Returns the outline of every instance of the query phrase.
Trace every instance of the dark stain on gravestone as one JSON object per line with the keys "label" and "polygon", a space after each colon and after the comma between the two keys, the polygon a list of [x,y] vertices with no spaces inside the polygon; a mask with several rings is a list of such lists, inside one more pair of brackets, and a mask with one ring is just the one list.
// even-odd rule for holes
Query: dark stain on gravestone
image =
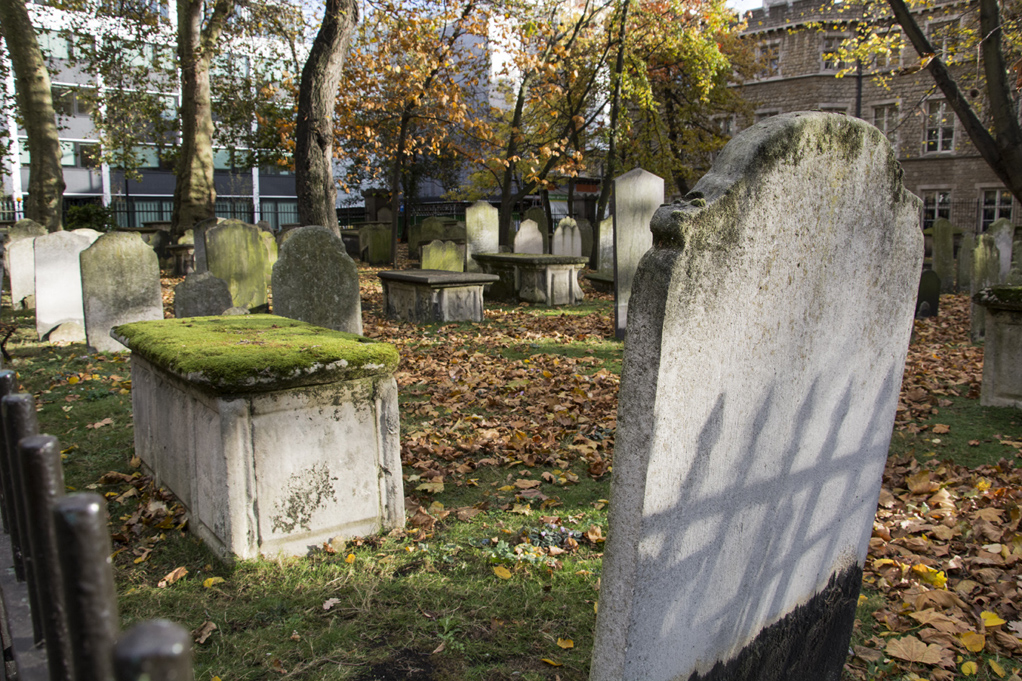
{"label": "dark stain on gravestone", "polygon": [[[774,624],[762,630],[758,636],[727,663],[718,662],[706,675],[694,674],[687,681],[839,681],[843,663],[848,653],[848,642],[851,635],[862,576],[861,566],[855,565],[833,576],[824,590]],[[822,676],[821,670],[829,670]]]}
{"label": "dark stain on gravestone", "polygon": [[934,317],[938,317],[939,299],[941,288],[941,281],[939,276],[934,270],[924,270],[921,275],[917,298],[916,309],[916,318]]}
{"label": "dark stain on gravestone", "polygon": [[285,533],[293,532],[297,528],[308,531],[314,514],[326,500],[336,501],[333,484],[338,478],[332,476],[324,464],[318,463],[305,470],[292,474],[286,486],[287,496],[283,503],[278,503],[271,521],[273,530]]}

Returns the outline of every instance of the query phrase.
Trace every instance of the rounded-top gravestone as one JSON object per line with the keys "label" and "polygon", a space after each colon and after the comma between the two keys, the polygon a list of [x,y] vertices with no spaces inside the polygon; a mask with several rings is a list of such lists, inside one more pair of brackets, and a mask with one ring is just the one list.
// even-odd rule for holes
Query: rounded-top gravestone
{"label": "rounded-top gravestone", "polygon": [[113,232],[102,236],[80,254],[81,280],[84,307],[86,340],[89,346],[100,352],[113,352],[125,350],[124,346],[110,336],[110,329],[117,325],[131,322],[163,319],[162,292],[158,259],[154,250],[144,242],[138,233]]}
{"label": "rounded-top gravestone", "polygon": [[234,305],[250,309],[262,306],[268,302],[267,289],[269,269],[267,249],[257,227],[237,220],[227,220],[205,230],[205,257],[208,271],[228,284]]}
{"label": "rounded-top gravestone", "polygon": [[[55,327],[68,322],[74,322],[84,327],[84,315],[79,257],[80,253],[92,244],[90,237],[65,231],[59,231],[37,237],[33,240],[34,252],[36,308],[36,327],[39,338],[44,339]],[[84,332],[75,340],[85,340]]]}
{"label": "rounded-top gravestone", "polygon": [[233,305],[230,291],[226,282],[216,277],[211,272],[205,272],[188,274],[183,281],[174,288],[174,309],[176,318],[211,316],[222,314]]}
{"label": "rounded-top gravestone", "polygon": [[293,230],[290,237],[283,245],[273,271],[272,281],[274,314],[334,330],[362,334],[360,295],[357,267],[347,253],[342,240],[326,227],[309,226]]}

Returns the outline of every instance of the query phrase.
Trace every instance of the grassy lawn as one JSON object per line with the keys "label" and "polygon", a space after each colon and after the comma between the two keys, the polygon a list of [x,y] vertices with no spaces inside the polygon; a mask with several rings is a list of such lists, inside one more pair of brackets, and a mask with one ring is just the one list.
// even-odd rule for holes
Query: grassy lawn
{"label": "grassy lawn", "polygon": [[[362,269],[365,335],[394,343],[403,358],[396,374],[400,390],[401,434],[408,524],[403,530],[326,545],[306,557],[220,563],[187,529],[183,508],[144,477],[133,453],[129,366],[124,355],[88,355],[83,345],[55,347],[35,342],[31,316],[15,316],[20,329],[7,345],[23,389],[37,397],[41,430],[61,438],[68,489],[97,491],[108,497],[123,624],[158,616],[176,621],[195,633],[196,679],[586,679],[592,647],[607,515],[622,345],[613,339],[613,303],[593,293],[581,309],[488,306],[486,323],[414,326],[382,319],[375,270]],[[955,631],[946,642],[926,633],[915,604],[930,589],[956,594],[965,607],[947,616],[973,628],[982,611],[1009,612],[995,600],[1015,605],[1014,578],[1020,489],[1013,466],[1022,434],[1019,411],[979,407],[976,391],[976,349],[965,348],[952,314],[938,322],[919,322],[909,365],[861,601],[847,679],[956,679],[976,663],[978,679],[1007,678],[1022,667],[1022,643],[1013,651],[1009,626],[986,619],[984,647],[973,652]],[[889,643],[912,636],[953,655],[950,661],[904,660]],[[917,516],[959,534],[928,550],[909,525]],[[993,518],[999,512],[1005,528],[996,538],[974,518]],[[996,576],[978,558],[995,552],[1004,549]],[[913,565],[944,569],[946,584]],[[941,375],[931,367],[960,363]]]}

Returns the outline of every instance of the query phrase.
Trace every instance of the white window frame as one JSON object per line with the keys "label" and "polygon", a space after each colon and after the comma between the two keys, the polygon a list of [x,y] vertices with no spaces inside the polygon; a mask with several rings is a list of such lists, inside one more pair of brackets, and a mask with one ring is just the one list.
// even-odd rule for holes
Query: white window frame
{"label": "white window frame", "polygon": [[925,102],[923,151],[927,154],[950,153],[954,152],[956,116],[946,99],[930,99]]}
{"label": "white window frame", "polygon": [[950,219],[950,214],[952,195],[952,189],[948,187],[938,187],[934,188],[920,188],[920,193],[923,200],[923,230],[931,228],[936,220],[941,218]]}
{"label": "white window frame", "polygon": [[[1014,197],[1006,188],[999,187],[980,187],[979,192],[979,209],[980,231],[985,232],[993,222],[1001,218],[1013,219],[1014,205]],[[989,198],[993,198],[993,203],[988,203]]]}

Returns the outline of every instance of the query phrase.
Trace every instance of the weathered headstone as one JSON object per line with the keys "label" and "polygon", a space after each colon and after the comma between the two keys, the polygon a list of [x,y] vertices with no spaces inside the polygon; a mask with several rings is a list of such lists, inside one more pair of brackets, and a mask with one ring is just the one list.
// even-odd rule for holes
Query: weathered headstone
{"label": "weathered headstone", "polygon": [[89,346],[100,352],[116,352],[125,350],[124,346],[112,338],[109,333],[113,326],[130,322],[163,319],[162,291],[158,258],[154,250],[143,241],[137,233],[113,232],[100,237],[80,254],[80,260],[86,339]]}
{"label": "weathered headstone", "polygon": [[543,241],[535,221],[526,219],[521,223],[519,229],[514,238],[514,253],[543,254]]}
{"label": "weathered headstone", "polygon": [[558,224],[554,232],[551,247],[552,254],[578,257],[582,257],[582,248],[581,235],[574,219],[570,218],[564,218]]}
{"label": "weathered headstone", "polygon": [[939,300],[942,288],[942,279],[933,269],[926,269],[921,274],[917,294],[915,318],[939,317]]}
{"label": "weathered headstone", "polygon": [[975,234],[971,232],[967,232],[963,236],[960,244],[956,263],[957,267],[957,280],[958,290],[962,292],[970,292],[972,279],[974,251],[976,243],[975,238]]}
{"label": "weathered headstone", "polygon": [[422,256],[420,269],[459,272],[464,272],[465,254],[465,246],[451,241],[434,240],[421,247]]}
{"label": "weathered headstone", "polygon": [[593,250],[593,231],[592,226],[588,220],[584,219],[577,219],[576,222],[579,230],[581,242],[581,253],[583,257],[591,258]]}
{"label": "weathered headstone", "polygon": [[1016,235],[1016,239],[1013,244],[1012,259],[1012,263],[1010,272],[1004,283],[1010,286],[1022,286],[1022,239],[1018,238],[1021,235],[1017,230]]}
{"label": "weathered headstone", "polygon": [[266,250],[267,262],[267,281],[269,281],[272,275],[272,269],[278,258],[278,247],[275,236],[270,231],[260,230],[259,235]]}
{"label": "weathered headstone", "polygon": [[[12,307],[16,310],[34,308],[34,259],[32,239],[47,234],[45,227],[31,219],[21,219],[9,228],[4,253],[4,268],[11,282]],[[14,246],[21,241],[28,241],[20,246]],[[12,248],[14,253],[14,261],[12,261]]]}
{"label": "weathered headstone", "polygon": [[739,133],[721,152],[710,172],[695,185],[706,201],[664,206],[651,221],[657,245],[641,260],[630,308],[620,396],[609,531],[604,556],[591,681],[683,681],[792,679],[838,681],[845,662],[899,394],[923,253],[923,239],[918,226],[919,201],[901,187],[901,169],[883,133],[857,119],[827,113],[776,115]]}
{"label": "weathered headstone", "polygon": [[415,248],[419,249],[423,244],[436,240],[443,240],[446,236],[448,230],[443,220],[435,217],[428,217],[421,224],[419,232],[419,238]]}
{"label": "weathered headstone", "polygon": [[266,305],[268,301],[267,290],[269,268],[267,264],[268,254],[258,227],[235,220],[228,220],[205,230],[206,259],[208,271],[228,284],[234,305],[251,309]]}
{"label": "weathered headstone", "polygon": [[933,228],[933,245],[932,266],[933,270],[940,279],[940,289],[942,293],[954,293],[957,289],[955,278],[954,241],[954,227],[950,221],[942,218],[934,221]]}
{"label": "weathered headstone", "polygon": [[614,273],[614,223],[613,216],[605,219],[600,223],[599,238],[599,243],[594,246],[598,248],[597,267],[597,271],[613,277]]}
{"label": "weathered headstone", "polygon": [[974,302],[984,309],[986,333],[984,347],[983,372],[980,399],[980,403],[985,406],[1012,407],[1022,410],[1022,362],[1018,362],[1022,354],[1022,286],[994,286],[983,289],[975,297]]}
{"label": "weathered headstone", "polygon": [[614,221],[615,335],[620,339],[625,336],[628,307],[632,290],[632,281],[640,259],[652,245],[652,234],[650,230],[650,220],[664,200],[664,179],[637,167],[614,180],[612,211]]}
{"label": "weathered headstone", "polygon": [[82,235],[87,237],[93,243],[101,237],[103,233],[91,228],[77,228],[79,229],[69,230],[73,233]]}
{"label": "weathered headstone", "polygon": [[174,307],[175,317],[179,318],[220,315],[233,305],[228,284],[207,271],[205,272],[188,274],[183,281],[174,288]]}
{"label": "weathered headstone", "polygon": [[990,225],[987,232],[993,239],[999,254],[999,279],[997,283],[1005,281],[1011,269],[1013,243],[1014,241],[1015,227],[1007,218],[1000,218]]}
{"label": "weathered headstone", "polygon": [[392,229],[390,225],[378,224],[368,224],[359,229],[359,242],[361,258],[365,263],[372,265],[384,264],[390,261],[390,254]]}
{"label": "weathered headstone", "polygon": [[16,310],[35,308],[35,278],[34,241],[35,237],[21,238],[7,244],[5,255],[10,279],[12,308]]}
{"label": "weathered headstone", "polygon": [[[1000,284],[1000,254],[994,238],[991,234],[987,233],[979,236],[978,242],[973,252],[973,268],[970,292],[973,297],[983,289]],[[971,305],[971,338],[973,342],[977,342],[985,336],[985,319],[983,309],[974,302]]]}
{"label": "weathered headstone", "polygon": [[308,226],[292,231],[292,235],[281,249],[280,256],[273,269],[273,312],[278,315],[339,331],[362,334],[362,326],[358,271],[354,262],[348,255],[341,239],[326,227]]}
{"label": "weathered headstone", "polygon": [[[51,330],[64,323],[71,322],[84,326],[84,316],[79,258],[80,252],[92,245],[89,237],[64,231],[60,231],[34,238],[36,314],[36,327],[39,339],[45,339]],[[85,341],[83,332],[76,340]]]}
{"label": "weathered headstone", "polygon": [[466,252],[465,271],[472,272],[482,272],[481,266],[471,257],[477,253],[494,253],[499,251],[499,214],[498,210],[485,201],[478,201],[466,209]]}
{"label": "weathered headstone", "polygon": [[550,253],[550,230],[548,224],[545,210],[539,206],[534,206],[526,211],[522,220],[531,220],[535,222],[538,230],[542,238],[543,253]]}
{"label": "weathered headstone", "polygon": [[392,211],[386,207],[378,209],[377,214],[376,221],[382,223],[390,223],[392,220]]}

